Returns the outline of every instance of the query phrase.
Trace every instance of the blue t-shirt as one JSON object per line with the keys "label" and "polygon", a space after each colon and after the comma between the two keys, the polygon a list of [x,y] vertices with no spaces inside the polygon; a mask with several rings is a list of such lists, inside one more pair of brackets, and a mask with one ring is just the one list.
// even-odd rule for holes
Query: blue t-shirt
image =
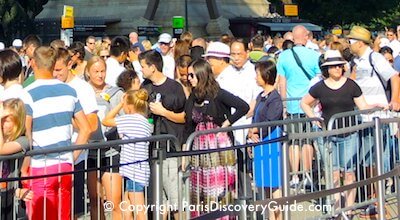
{"label": "blue t-shirt", "polygon": [[[287,49],[280,53],[277,65],[277,70],[279,75],[286,78],[286,86],[287,98],[300,98],[304,96],[308,91],[310,81],[302,70],[297,63],[295,59],[291,50]],[[307,72],[311,77],[315,77],[321,71],[318,64],[319,58],[320,55],[315,51],[307,48],[303,46],[295,46],[294,49],[301,61],[302,65]],[[287,102],[287,112],[292,114],[303,113],[303,112],[300,106],[300,102]]]}

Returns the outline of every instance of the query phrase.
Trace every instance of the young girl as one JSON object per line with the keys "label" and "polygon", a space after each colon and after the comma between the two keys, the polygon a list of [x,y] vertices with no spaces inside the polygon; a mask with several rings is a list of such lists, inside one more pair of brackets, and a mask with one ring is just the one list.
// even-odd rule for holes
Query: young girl
{"label": "young girl", "polygon": [[[29,143],[26,137],[20,135],[24,134],[25,126],[25,112],[24,103],[19,99],[9,99],[0,104],[0,115],[1,121],[0,126],[1,130],[0,135],[0,155],[7,155],[29,150]],[[0,183],[0,189],[7,188],[7,195],[2,196],[1,208],[5,211],[1,213],[1,219],[11,219],[13,209],[10,203],[14,201],[11,196],[14,195],[19,199],[26,201],[30,201],[33,196],[33,192],[26,188],[22,188],[14,187],[14,184],[10,183]],[[10,176],[17,177],[12,174],[15,173],[12,167],[12,161],[0,161],[2,164],[2,177],[6,178]]]}
{"label": "young girl", "polygon": [[[149,162],[142,162],[135,163],[133,162],[148,160],[149,142],[140,142],[138,143],[126,144],[122,145],[120,156],[120,174],[124,177],[126,193],[125,198],[135,207],[137,218],[138,220],[145,219],[144,204],[144,188],[148,186],[150,174]],[[128,139],[143,138],[151,136],[152,128],[146,117],[148,106],[147,102],[148,94],[146,90],[142,89],[135,91],[131,90],[127,91],[121,103],[120,103],[106,115],[102,122],[106,126],[116,126],[121,139],[126,140]],[[122,108],[126,115],[115,117]],[[128,165],[123,165],[128,163]]]}

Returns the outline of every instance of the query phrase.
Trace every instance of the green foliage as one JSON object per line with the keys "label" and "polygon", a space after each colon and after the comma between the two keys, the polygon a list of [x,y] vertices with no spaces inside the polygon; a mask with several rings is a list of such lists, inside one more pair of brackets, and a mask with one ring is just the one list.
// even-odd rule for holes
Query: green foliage
{"label": "green foliage", "polygon": [[[394,26],[396,19],[399,19],[400,15],[400,4],[398,0],[320,0],[299,0],[293,1],[299,5],[299,14],[300,18],[307,19],[328,29],[338,24],[344,27],[349,27],[354,24],[361,24],[372,29],[380,29],[386,26]],[[273,4],[281,4],[282,1],[274,0],[269,0]]]}
{"label": "green foliage", "polygon": [[383,16],[373,18],[371,23],[370,26],[371,29],[382,30],[386,27],[394,27],[394,25],[396,25],[400,24],[400,3],[398,3],[397,6],[387,11],[383,11]]}
{"label": "green foliage", "polygon": [[[5,38],[11,40],[15,35],[19,35],[28,33],[33,31],[33,20],[36,15],[40,13],[43,8],[43,5],[49,1],[47,0],[0,0],[0,21],[1,25],[0,34],[0,38]],[[21,35],[17,37],[22,37]]]}

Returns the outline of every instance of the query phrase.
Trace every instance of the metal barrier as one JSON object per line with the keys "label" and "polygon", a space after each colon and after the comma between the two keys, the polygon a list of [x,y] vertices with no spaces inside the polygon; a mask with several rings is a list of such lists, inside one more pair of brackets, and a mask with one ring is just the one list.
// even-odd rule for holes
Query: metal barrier
{"label": "metal barrier", "polygon": [[[251,178],[264,173],[263,169],[265,164],[261,163],[260,171],[256,174],[252,168],[250,171],[247,170],[248,164],[246,159],[237,159],[238,163],[235,166],[237,175],[235,177],[235,188],[231,189],[236,193],[235,197],[242,205],[246,205],[249,202],[265,198],[266,194],[272,194],[272,191],[279,191],[283,192],[283,196],[289,196],[289,154],[286,145],[284,141],[285,135],[288,129],[294,130],[295,127],[307,127],[306,130],[300,129],[296,130],[304,135],[307,130],[311,133],[311,122],[318,122],[323,124],[322,120],[317,118],[313,119],[303,118],[301,119],[290,119],[281,121],[267,122],[248,125],[239,126],[195,132],[190,135],[185,145],[191,150],[197,139],[205,139],[208,135],[223,134],[227,132],[242,130],[255,127],[259,128],[261,137],[268,136],[278,127],[282,127],[282,138],[271,138],[271,140],[258,143],[249,143],[242,145],[237,145],[233,147],[224,148],[210,151],[206,150],[195,151],[190,154],[208,154],[211,152],[221,152],[233,150],[236,150],[236,155],[239,157],[245,158],[246,154],[238,150],[260,145],[267,144],[284,142],[284,147],[279,150],[282,158],[281,160],[282,164],[278,168],[283,173],[281,185],[283,187],[270,187],[269,192],[264,192],[264,185],[267,185],[271,183],[266,183],[263,176],[261,176],[261,181],[256,181],[256,178]],[[207,177],[207,173],[203,175],[197,172],[197,176],[191,178],[190,184],[192,193],[192,197],[196,197],[196,202],[191,201],[196,205],[202,204],[210,206],[210,201],[212,201],[209,196],[203,196],[203,200],[199,199],[201,190],[204,195],[207,195],[206,190],[198,187],[199,183],[198,179],[205,178],[207,183],[211,181]],[[244,219],[249,215],[245,212],[242,212],[239,218]],[[186,218],[190,218],[190,213],[186,212]],[[226,184],[224,189],[230,189],[228,184]],[[197,180],[197,183],[193,184],[193,180]],[[305,139],[304,136],[297,140]],[[255,167],[255,161],[251,164]],[[252,213],[253,217],[255,217],[256,213]],[[299,174],[299,172],[292,174],[294,175]],[[191,169],[192,171],[197,168],[196,167]],[[189,198],[190,198],[190,195],[185,195]],[[199,215],[198,213],[193,216],[192,217]],[[266,165],[264,169],[268,169]],[[260,188],[256,186],[260,184]],[[249,176],[249,171],[251,175]],[[200,214],[205,214],[205,212]]]}
{"label": "metal barrier", "polygon": [[[180,146],[180,144],[175,136],[171,135],[158,135],[145,138],[140,138],[132,140],[120,140],[75,146],[69,146],[52,149],[41,149],[29,151],[24,154],[20,153],[6,156],[0,156],[0,164],[3,165],[5,161],[15,160],[16,163],[25,157],[37,156],[39,155],[45,158],[49,155],[54,154],[59,155],[64,152],[71,152],[75,150],[93,150],[96,155],[96,160],[93,167],[88,167],[88,158],[83,161],[84,166],[79,169],[63,172],[50,173],[42,175],[30,175],[23,177],[19,177],[18,165],[16,165],[14,171],[6,178],[0,178],[0,182],[4,182],[8,183],[8,188],[2,191],[2,202],[6,202],[10,209],[5,209],[0,202],[0,216],[4,219],[17,219],[26,217],[24,211],[20,209],[19,201],[14,197],[14,190],[21,187],[18,181],[31,181],[37,179],[44,179],[45,182],[48,178],[57,177],[59,182],[62,176],[73,176],[72,182],[76,179],[80,173],[84,176],[81,182],[75,183],[72,191],[71,204],[71,216],[75,218],[90,218],[88,215],[90,211],[91,218],[98,219],[104,219],[104,215],[113,217],[115,211],[119,209],[118,215],[131,215],[133,210],[130,210],[129,201],[126,201],[125,188],[124,182],[120,176],[115,183],[113,173],[119,175],[118,171],[113,171],[114,168],[156,161],[152,165],[152,173],[159,174],[161,169],[162,163],[156,162],[162,160],[162,154],[158,147],[162,142],[168,149],[170,145]],[[137,144],[141,142],[154,143],[155,156],[145,160],[128,162],[124,164],[120,164],[119,159],[115,161],[115,156],[105,156],[103,151],[110,149],[110,146],[118,146],[124,144]],[[162,176],[156,175],[157,178],[153,178],[153,197],[154,204],[162,204],[160,197],[162,193],[157,186],[162,183]],[[154,206],[149,209],[148,206],[142,206],[147,210],[153,210],[154,219],[159,218],[158,207]],[[103,182],[105,179],[111,183],[105,188],[100,188],[96,182]],[[82,194],[80,198],[74,198],[75,188],[79,186],[80,183],[82,188],[78,189]],[[152,191],[145,187],[145,196],[144,205],[148,204],[148,191]],[[94,186],[90,184],[90,175],[96,174]],[[106,193],[107,202],[103,201],[104,189]],[[108,172],[112,174],[106,179],[104,173]],[[104,160],[108,160],[108,165],[102,164]],[[128,211],[120,210],[123,205],[127,205],[124,209]],[[9,197],[4,201],[4,195]],[[46,204],[43,211],[46,214]],[[48,199],[45,195],[44,202]],[[96,201],[90,200],[96,197]],[[120,203],[115,203],[116,199]],[[80,213],[75,209],[80,209]],[[60,198],[64,200],[69,198]],[[91,195],[94,191],[95,195]],[[59,209],[61,207],[54,207]]]}
{"label": "metal barrier", "polygon": [[[384,172],[383,155],[382,127],[397,127],[400,122],[400,118],[378,119],[371,121],[360,121],[352,118],[358,118],[371,111],[356,111],[334,115],[328,125],[328,130],[319,130],[313,129],[313,124],[319,123],[323,125],[323,121],[318,118],[309,119],[305,118],[261,123],[196,132],[190,135],[186,143],[187,149],[192,149],[198,139],[213,134],[219,137],[228,137],[230,132],[257,127],[263,140],[258,143],[244,142],[247,144],[237,145],[215,146],[207,150],[194,150],[179,152],[169,151],[170,145],[181,146],[173,135],[165,135],[153,136],[148,138],[122,141],[116,141],[53,149],[33,150],[26,153],[0,157],[0,165],[7,160],[15,160],[15,163],[26,156],[57,154],[80,149],[86,149],[95,150],[98,157],[101,150],[108,149],[112,146],[129,143],[148,142],[154,143],[154,151],[148,161],[152,160],[152,188],[144,192],[145,196],[144,205],[152,205],[153,219],[162,219],[165,212],[169,213],[170,220],[173,212],[175,219],[200,219],[223,218],[227,216],[237,216],[241,219],[255,219],[259,217],[265,218],[270,214],[280,213],[286,219],[290,219],[292,213],[289,207],[297,202],[308,201],[315,205],[326,206],[325,210],[319,210],[312,215],[316,218],[324,218],[341,215],[346,218],[346,212],[359,208],[368,204],[377,203],[380,219],[384,219],[385,210],[383,206],[386,200],[395,197],[400,201],[399,182],[399,166],[390,171]],[[357,183],[350,183],[340,187],[333,187],[333,143],[332,138],[359,132],[366,129],[373,130],[368,135],[373,138],[378,150],[370,151],[377,155],[371,158],[376,163],[377,173],[374,177],[369,178],[357,175]],[[189,169],[165,171],[164,167],[169,166],[168,159],[175,159],[180,166],[179,158],[185,157],[200,158],[211,161],[215,160],[215,155],[219,158],[221,166],[226,169],[222,171],[224,183],[212,188],[211,179],[204,178],[207,185],[199,185],[201,172],[192,172],[201,165],[195,164]],[[38,176],[19,177],[17,168],[8,178],[1,178],[0,182],[11,182],[14,189],[18,187],[17,182],[40,178],[48,178],[55,176],[83,173],[84,177],[83,181],[88,182],[88,172],[97,171],[96,181],[100,181],[101,171],[109,170],[115,167],[125,166],[130,164],[112,164],[113,156],[109,156],[111,164],[107,166],[102,165],[99,156],[95,167],[88,167],[86,161],[82,170]],[[307,169],[301,168],[297,172],[290,171],[289,156],[290,143],[302,143],[307,139],[311,140],[317,153],[315,157],[310,159],[314,162]],[[177,177],[178,208],[163,207],[163,174],[173,177]],[[357,192],[357,202],[350,206],[334,208],[336,200],[334,196],[354,188]],[[276,153],[272,149],[278,149],[279,159],[274,161],[279,166],[275,166],[246,157],[247,153],[248,148],[260,155]],[[97,218],[103,215],[101,205],[108,209],[108,203],[103,203],[102,199],[103,189],[96,185]],[[390,141],[393,145],[389,152],[392,162],[391,166],[398,162],[398,138]],[[89,212],[94,210],[88,208],[90,197],[88,190],[84,190],[83,201],[83,218],[87,218]],[[367,198],[363,188],[377,182],[377,191],[376,198]],[[394,178],[393,190],[385,194],[384,181],[388,178]],[[291,189],[289,182],[297,174],[301,181],[297,187]],[[264,208],[272,203],[284,208],[275,213]],[[13,202],[12,218],[17,220],[18,208],[14,197]],[[224,205],[239,206],[240,210],[218,209]],[[113,217],[114,206],[106,215]],[[277,129],[282,129],[282,133],[272,136]],[[206,205],[210,205],[210,210],[200,209]],[[306,187],[306,181],[311,181],[311,188]],[[338,121],[342,121],[346,125],[340,128]],[[277,182],[271,181],[278,176],[282,178]],[[319,138],[324,147],[316,145]],[[126,195],[120,195],[120,201],[124,201]],[[133,212],[129,210],[122,216],[129,215]],[[121,192],[125,191],[125,186],[122,182]],[[388,136],[395,138],[394,131]],[[160,146],[161,140],[168,143]],[[189,205],[200,205],[193,209]],[[152,200],[148,191],[152,191]],[[119,187],[111,184],[110,188]],[[5,211],[2,207],[0,215]],[[235,153],[220,153],[234,151]],[[198,184],[192,184],[195,179]],[[236,163],[231,164],[232,158]],[[70,214],[74,215],[74,208]],[[109,201],[110,195],[106,196]],[[229,191],[230,195],[224,191]]]}
{"label": "metal barrier", "polygon": [[[397,137],[395,137],[394,129],[398,127],[398,122],[393,116],[394,112],[384,111],[380,108],[376,108],[368,110],[345,112],[334,115],[328,123],[328,130],[332,130],[343,125],[347,127],[357,125],[363,123],[372,121],[372,117],[391,118],[389,123],[386,118],[381,120],[380,127],[374,129],[371,127],[363,129],[352,135],[356,137],[356,143],[352,144],[360,148],[354,148],[354,153],[355,157],[352,161],[351,169],[355,176],[354,180],[358,181],[369,178],[374,175],[380,175],[387,172],[398,162],[399,154],[398,150],[399,146]],[[374,200],[375,191],[382,193],[380,186],[385,184],[379,182],[377,186],[372,185],[357,188],[353,200],[364,202],[358,204],[358,207],[366,206],[366,210],[370,210],[375,207],[370,205],[376,202]],[[336,171],[334,172],[332,164],[337,164],[333,158],[337,158],[337,153],[332,149],[338,149],[338,146],[330,142],[330,146],[326,146],[326,156],[325,160],[329,160],[331,165],[328,170],[329,177],[333,178],[332,174],[339,173]],[[394,182],[393,178],[387,178],[387,195],[394,193]],[[383,151],[385,160],[381,171],[380,168],[381,158],[377,156],[375,151]],[[336,198],[331,197],[328,201],[332,203],[336,202],[336,206],[344,206],[336,194]],[[382,137],[382,143],[378,143],[379,140],[375,137]],[[328,182],[332,184],[336,181],[334,179]],[[329,189],[336,187],[333,185],[328,186]],[[336,136],[330,137],[332,139],[341,137]],[[352,205],[346,205],[346,207],[352,207]],[[351,209],[343,210],[339,208],[343,212]],[[375,123],[375,128],[379,125]],[[379,202],[378,204],[383,204]]]}

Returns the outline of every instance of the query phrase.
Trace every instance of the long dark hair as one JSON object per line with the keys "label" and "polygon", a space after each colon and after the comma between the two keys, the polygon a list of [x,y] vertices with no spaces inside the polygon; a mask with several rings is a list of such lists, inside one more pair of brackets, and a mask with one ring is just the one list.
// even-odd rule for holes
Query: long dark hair
{"label": "long dark hair", "polygon": [[210,64],[203,59],[195,59],[189,66],[193,67],[194,73],[193,73],[197,78],[198,82],[196,87],[192,90],[196,98],[196,102],[200,103],[204,101],[207,97],[212,99],[216,97],[218,92],[220,88],[219,85],[215,79],[213,74],[212,71]]}

